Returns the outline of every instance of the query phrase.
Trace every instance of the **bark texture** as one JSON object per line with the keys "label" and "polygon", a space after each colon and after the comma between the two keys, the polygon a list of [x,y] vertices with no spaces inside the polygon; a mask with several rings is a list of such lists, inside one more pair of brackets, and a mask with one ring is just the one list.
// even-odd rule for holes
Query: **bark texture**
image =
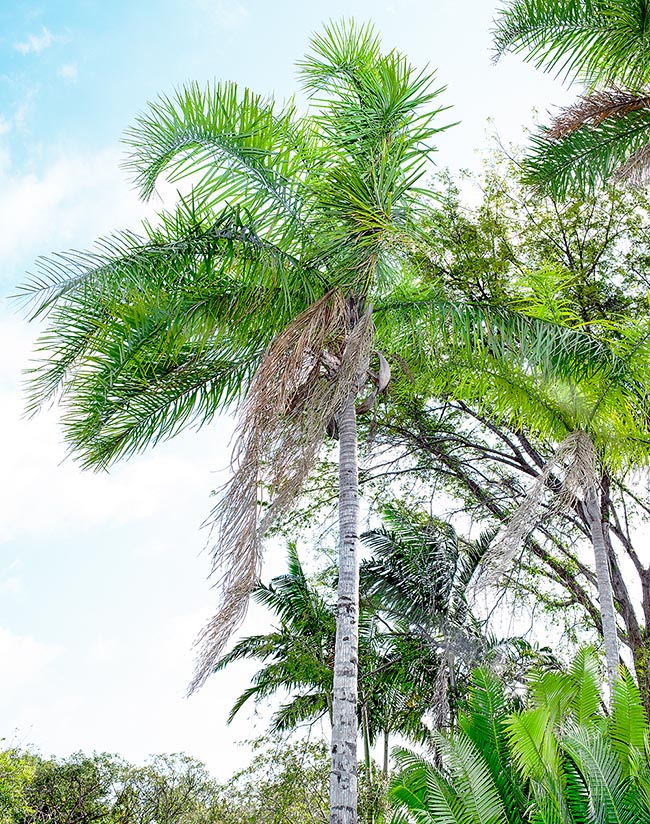
{"label": "bark texture", "polygon": [[610,695],[618,673],[619,658],[618,633],[614,605],[612,583],[606,545],[603,528],[602,514],[596,490],[592,487],[586,495],[585,510],[590,525],[596,571],[598,593],[608,678],[610,689]]}
{"label": "bark texture", "polygon": [[339,434],[339,574],[333,692],[332,761],[330,784],[330,824],[357,824],[357,718],[358,628],[359,576],[358,565],[358,497],[357,436],[355,394],[351,394],[338,416]]}

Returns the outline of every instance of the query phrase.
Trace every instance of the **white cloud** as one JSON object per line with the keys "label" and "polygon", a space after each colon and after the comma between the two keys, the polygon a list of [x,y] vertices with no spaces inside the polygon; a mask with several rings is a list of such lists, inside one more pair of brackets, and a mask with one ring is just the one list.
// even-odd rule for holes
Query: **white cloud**
{"label": "white cloud", "polygon": [[197,4],[204,15],[207,14],[210,19],[220,28],[225,29],[235,29],[240,27],[245,24],[250,15],[249,9],[242,3],[237,0],[216,0],[197,0]]}
{"label": "white cloud", "polygon": [[42,26],[40,34],[29,34],[26,40],[22,42],[15,43],[14,48],[19,52],[24,55],[33,53],[38,54],[51,46],[55,39],[52,33],[44,26]]}
{"label": "white cloud", "polygon": [[60,77],[69,82],[76,82],[78,78],[78,66],[74,63],[68,63],[60,66],[57,73]]}
{"label": "white cloud", "polygon": [[0,680],[0,696],[21,689],[34,682],[49,665],[62,653],[63,649],[60,645],[48,644],[43,643],[28,635],[18,635],[0,626],[0,659],[5,677]]}

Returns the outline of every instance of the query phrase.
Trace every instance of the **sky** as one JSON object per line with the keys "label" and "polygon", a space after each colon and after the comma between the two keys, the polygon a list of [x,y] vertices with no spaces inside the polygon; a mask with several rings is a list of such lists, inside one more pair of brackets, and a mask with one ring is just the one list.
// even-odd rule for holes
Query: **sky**
{"label": "sky", "polygon": [[[193,668],[192,641],[216,605],[209,580],[208,532],[200,528],[215,502],[210,493],[226,479],[233,420],[226,416],[199,431],[189,431],[101,475],[83,472],[66,458],[54,408],[27,421],[21,387],[36,332],[11,298],[39,255],[90,247],[95,239],[117,229],[137,229],[142,219],[154,216],[153,206],[140,203],[119,165],[124,151],[119,139],[148,102],[190,81],[229,79],[280,99],[297,92],[294,63],[307,51],[310,35],[330,19],[348,17],[376,24],[385,46],[399,48],[416,66],[436,69],[438,84],[448,86],[440,100],[453,108],[440,117],[461,123],[439,137],[437,165],[477,169],[496,134],[504,144],[523,142],[535,108],[541,112],[570,99],[561,85],[511,56],[493,65],[489,31],[497,3],[487,0],[313,1],[265,0],[44,0],[40,2],[0,0],[0,431],[2,463],[0,518],[0,735],[6,745],[31,746],[46,755],[64,756],[76,750],[117,752],[138,763],[152,753],[184,751],[204,761],[221,780],[248,761],[246,747],[235,743],[263,733],[268,712],[244,713],[228,728],[227,711],[256,668],[248,663],[215,677],[191,700],[183,697]],[[264,579],[284,570],[282,547],[274,547],[265,560]],[[243,631],[266,631],[270,618],[253,609]]]}

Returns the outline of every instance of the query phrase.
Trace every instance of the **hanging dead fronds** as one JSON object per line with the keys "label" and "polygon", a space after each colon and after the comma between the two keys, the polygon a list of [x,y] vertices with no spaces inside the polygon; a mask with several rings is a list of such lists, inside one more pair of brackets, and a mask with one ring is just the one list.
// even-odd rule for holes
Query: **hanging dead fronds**
{"label": "hanging dead fronds", "polygon": [[579,98],[577,102],[560,110],[559,114],[554,117],[550,128],[546,133],[546,137],[550,140],[557,140],[565,137],[582,127],[586,126],[597,127],[606,120],[612,118],[620,118],[632,112],[650,108],[650,95],[631,92],[626,90],[613,87],[605,90],[596,91],[586,96]]}
{"label": "hanging dead fronds", "polygon": [[584,500],[598,487],[599,481],[594,447],[589,435],[582,431],[575,431],[562,441],[535,481],[524,500],[511,516],[502,533],[497,539],[493,550],[485,556],[482,567],[473,588],[477,594],[496,584],[503,575],[508,572],[513,560],[527,538],[539,524],[555,515],[570,510],[577,500]]}
{"label": "hanging dead fronds", "polygon": [[627,161],[614,172],[613,177],[618,180],[630,186],[641,188],[647,186],[650,181],[650,143],[642,146],[627,159]]}
{"label": "hanging dead fronds", "polygon": [[351,394],[356,394],[367,373],[374,329],[369,309],[359,317],[356,305],[336,290],[327,294],[301,314],[272,342],[264,356],[241,409],[233,458],[233,475],[212,515],[217,537],[213,554],[213,573],[220,598],[219,610],[196,640],[200,648],[196,671],[189,688],[190,693],[202,685],[212,670],[230,636],[245,616],[250,592],[259,581],[262,537],[277,518],[288,510],[299,495],[316,459],[328,425]]}

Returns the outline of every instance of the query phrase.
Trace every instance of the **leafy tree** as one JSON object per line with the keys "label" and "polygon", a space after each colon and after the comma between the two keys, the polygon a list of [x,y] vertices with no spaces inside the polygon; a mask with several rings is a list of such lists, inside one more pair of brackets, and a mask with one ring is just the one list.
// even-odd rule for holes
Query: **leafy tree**
{"label": "leafy tree", "polygon": [[310,471],[327,430],[338,435],[340,475],[340,552],[333,708],[332,821],[354,820],[356,777],[357,537],[356,396],[367,379],[371,356],[380,364],[371,376],[374,386],[360,410],[368,407],[388,380],[388,360],[372,351],[393,343],[396,325],[409,340],[431,327],[445,329],[445,341],[466,352],[497,342],[502,357],[527,357],[545,374],[570,374],[588,360],[598,370],[611,361],[606,347],[593,347],[578,333],[507,310],[465,304],[451,308],[437,290],[424,290],[410,263],[420,242],[416,184],[425,170],[437,128],[432,76],[417,72],[396,52],[383,53],[371,28],[332,25],[312,40],[312,53],[300,65],[301,79],[316,109],[299,118],[292,103],[282,108],[228,82],[203,90],[194,84],[151,105],[126,137],[132,151],[129,166],[144,197],[150,197],[160,176],[189,180],[191,189],[175,210],[161,214],[157,227],[146,225],[144,239],[125,232],[106,239],[94,253],[74,253],[45,261],[25,292],[35,303],[34,317],[47,315],[50,323],[38,346],[43,359],[32,375],[31,409],[59,398],[67,441],[84,466],[104,467],[192,424],[206,423],[220,410],[243,398],[234,474],[214,513],[218,528],[214,567],[222,590],[220,610],[202,634],[202,653],[191,689],[199,687],[214,667],[231,632],[240,623],[259,574],[261,539],[273,520],[291,506]]}
{"label": "leafy tree", "polygon": [[210,824],[220,822],[217,799],[218,785],[209,775],[202,763],[184,754],[154,756],[145,767],[131,767],[124,779],[111,810],[111,820],[123,824]]}
{"label": "leafy tree", "polygon": [[[225,784],[220,787],[218,824],[324,824],[328,819],[329,752],[326,743],[321,740],[299,740],[292,742],[273,734],[250,742],[255,756],[247,767],[239,771]],[[387,809],[386,798],[386,785],[382,777],[374,772],[369,780],[366,771],[361,770],[359,786],[359,820],[365,824],[378,823],[384,820]]]}
{"label": "leafy tree", "polygon": [[144,767],[134,767],[116,755],[76,753],[66,758],[45,759],[31,753],[6,750],[0,754],[1,821],[5,824],[83,824],[98,822],[105,824],[208,824],[219,821],[218,786],[210,777],[201,763],[183,754],[156,756]]}
{"label": "leafy tree", "polygon": [[33,756],[15,749],[0,751],[0,820],[12,822],[27,813],[27,804],[25,796],[25,790],[32,780],[36,769],[37,759]]}
{"label": "leafy tree", "polygon": [[542,129],[534,138],[526,166],[528,180],[561,196],[573,189],[585,191],[613,176],[636,184],[647,182],[649,169],[650,109],[647,89],[650,81],[650,52],[647,35],[647,2],[639,0],[510,0],[498,13],[494,33],[497,57],[509,51],[519,53],[540,68],[582,83],[585,90],[577,102],[559,111],[550,127]]}
{"label": "leafy tree", "polygon": [[[463,367],[451,375],[439,404],[423,400],[432,393],[421,381],[404,393],[400,413],[396,414],[394,389],[391,415],[380,419],[376,438],[395,449],[395,458],[404,472],[417,467],[421,478],[445,487],[476,518],[503,524],[524,498],[531,481],[539,477],[558,443],[570,432],[578,410],[592,432],[611,415],[611,420],[600,433],[599,449],[606,457],[598,481],[604,545],[612,578],[615,607],[622,626],[621,637],[634,652],[635,666],[647,701],[644,629],[650,625],[650,615],[641,612],[649,602],[646,596],[637,605],[627,576],[622,571],[626,556],[631,562],[644,592],[649,580],[629,526],[633,515],[644,517],[644,492],[626,485],[619,461],[630,447],[643,462],[643,419],[627,418],[627,441],[615,436],[630,409],[625,398],[598,401],[599,393],[613,389],[591,378],[579,384],[580,407],[570,408],[577,398],[566,391],[564,399],[556,394],[561,384],[550,383],[542,388],[516,378],[515,372],[494,368],[468,374]],[[476,209],[464,207],[452,182],[448,182],[443,211],[429,227],[436,255],[429,277],[443,280],[452,293],[464,291],[488,299],[509,300],[531,312],[582,328],[595,338],[609,337],[621,341],[633,329],[638,344],[626,350],[644,368],[647,307],[645,276],[648,258],[648,204],[644,194],[612,190],[569,203],[540,198],[522,188],[513,172],[503,163],[479,181],[485,199]],[[565,591],[547,590],[545,603],[565,613],[568,604],[577,604],[596,628],[603,628],[598,604],[593,594],[594,573],[578,549],[577,537],[591,537],[592,530],[581,502],[575,501],[555,525],[549,516],[556,507],[554,492],[560,489],[563,469],[557,466],[557,476],[546,484],[548,498],[538,501],[546,519],[526,542],[527,552],[510,579],[514,585],[540,594],[539,571]],[[505,400],[514,403],[516,418],[495,414]],[[459,393],[452,384],[458,375],[465,384]],[[642,392],[633,402],[642,404]]]}
{"label": "leafy tree", "polygon": [[86,824],[110,821],[112,807],[125,775],[125,764],[118,758],[105,754],[88,756],[79,752],[64,759],[37,759],[32,776],[24,788],[25,808],[11,821],[20,824]]}
{"label": "leafy tree", "polygon": [[220,790],[220,824],[307,824],[325,824],[328,820],[329,755],[324,741],[309,742],[303,741],[292,744],[272,739],[259,739],[251,743],[255,755],[250,765],[237,773]]}

